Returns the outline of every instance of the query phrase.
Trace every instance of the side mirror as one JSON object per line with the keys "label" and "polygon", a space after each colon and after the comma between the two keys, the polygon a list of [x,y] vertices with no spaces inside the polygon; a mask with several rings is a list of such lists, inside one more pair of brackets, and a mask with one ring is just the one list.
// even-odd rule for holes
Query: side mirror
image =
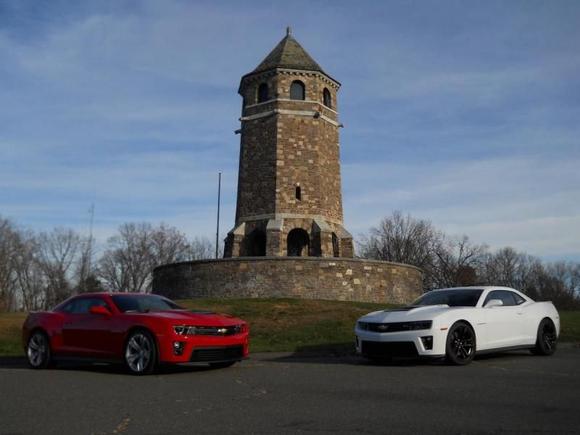
{"label": "side mirror", "polygon": [[491,308],[501,306],[503,306],[503,301],[498,299],[491,299],[485,304],[484,308]]}
{"label": "side mirror", "polygon": [[105,307],[100,305],[98,306],[93,306],[88,309],[91,314],[102,315],[109,317],[113,314]]}

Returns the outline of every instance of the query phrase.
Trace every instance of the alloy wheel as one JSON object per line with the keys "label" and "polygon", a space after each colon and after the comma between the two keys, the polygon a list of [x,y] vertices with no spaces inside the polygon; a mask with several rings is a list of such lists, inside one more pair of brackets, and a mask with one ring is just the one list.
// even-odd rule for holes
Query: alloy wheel
{"label": "alloy wheel", "polygon": [[125,357],[127,364],[132,371],[136,373],[140,373],[145,371],[151,362],[153,355],[153,345],[149,337],[142,333],[136,333],[131,336],[126,346]]}
{"label": "alloy wheel", "polygon": [[469,361],[472,357],[474,350],[474,334],[470,327],[464,324],[456,326],[451,333],[452,333],[450,344],[451,350],[458,361]]}
{"label": "alloy wheel", "polygon": [[552,351],[555,346],[556,342],[556,333],[554,325],[550,322],[545,322],[542,329],[542,340],[544,344],[545,348],[548,352]]}
{"label": "alloy wheel", "polygon": [[31,366],[35,368],[39,368],[43,367],[46,363],[49,355],[49,346],[48,341],[46,337],[43,333],[37,332],[30,338],[28,343],[27,352],[28,360]]}

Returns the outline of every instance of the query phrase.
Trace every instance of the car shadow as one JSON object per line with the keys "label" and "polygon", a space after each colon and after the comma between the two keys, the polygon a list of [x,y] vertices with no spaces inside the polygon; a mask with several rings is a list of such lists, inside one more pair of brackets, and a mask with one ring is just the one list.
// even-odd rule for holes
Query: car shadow
{"label": "car shadow", "polygon": [[7,369],[18,369],[29,368],[28,364],[24,356],[2,356],[0,359],[0,368]]}
{"label": "car shadow", "polygon": [[[128,371],[123,364],[111,362],[89,362],[73,360],[59,360],[47,370],[67,371],[76,372],[76,371],[98,373],[116,375],[132,376]],[[176,365],[162,364],[157,369],[154,375],[168,375],[190,373],[221,370],[220,368],[207,365]],[[24,356],[4,356],[0,358],[0,369],[19,369],[32,370]]]}
{"label": "car shadow", "polygon": [[432,359],[428,360],[416,358],[397,358],[378,360],[370,360],[356,354],[352,343],[344,343],[329,345],[302,346],[298,348],[290,354],[270,358],[266,357],[260,359],[265,361],[277,363],[300,363],[323,364],[335,364],[365,366],[407,366],[440,365],[445,362]]}
{"label": "car shadow", "polygon": [[[270,358],[266,357],[260,359],[265,361],[277,363],[337,364],[365,366],[384,366],[403,367],[426,366],[440,367],[441,366],[452,366],[443,358],[395,357],[390,359],[372,360],[368,359],[356,354],[354,349],[352,343],[342,343],[337,345],[307,346],[300,347],[290,354]],[[534,357],[531,353],[525,350],[514,350],[501,352],[487,353],[475,356],[474,361],[483,361],[492,360],[505,361],[521,358]]]}

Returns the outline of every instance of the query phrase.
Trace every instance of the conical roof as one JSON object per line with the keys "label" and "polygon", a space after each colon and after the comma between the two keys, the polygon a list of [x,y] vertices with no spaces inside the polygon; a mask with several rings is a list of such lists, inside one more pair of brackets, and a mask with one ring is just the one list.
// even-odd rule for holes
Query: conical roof
{"label": "conical roof", "polygon": [[291,33],[288,27],[286,35],[266,57],[250,74],[253,74],[276,68],[286,68],[291,69],[324,72],[318,64],[294,38]]}

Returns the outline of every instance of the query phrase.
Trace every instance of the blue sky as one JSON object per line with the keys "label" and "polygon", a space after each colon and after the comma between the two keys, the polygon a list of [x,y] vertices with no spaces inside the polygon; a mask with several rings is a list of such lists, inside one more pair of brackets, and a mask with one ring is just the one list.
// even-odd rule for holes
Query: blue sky
{"label": "blue sky", "polygon": [[223,172],[223,205],[221,226],[225,232],[233,226],[239,140],[233,133],[239,126],[241,99],[237,93],[240,77],[253,69],[284,35],[286,25],[292,25],[295,37],[326,71],[343,84],[339,97],[343,185],[346,227],[356,236],[396,209],[427,219],[450,234],[468,234],[472,240],[495,248],[509,245],[548,260],[580,258],[580,1],[356,1],[265,2],[123,1],[0,0],[0,214],[27,227],[42,230],[65,225],[86,233],[90,204],[95,203],[95,235],[102,244],[123,221],[165,222],[176,226],[190,236],[214,236],[218,170]]}

